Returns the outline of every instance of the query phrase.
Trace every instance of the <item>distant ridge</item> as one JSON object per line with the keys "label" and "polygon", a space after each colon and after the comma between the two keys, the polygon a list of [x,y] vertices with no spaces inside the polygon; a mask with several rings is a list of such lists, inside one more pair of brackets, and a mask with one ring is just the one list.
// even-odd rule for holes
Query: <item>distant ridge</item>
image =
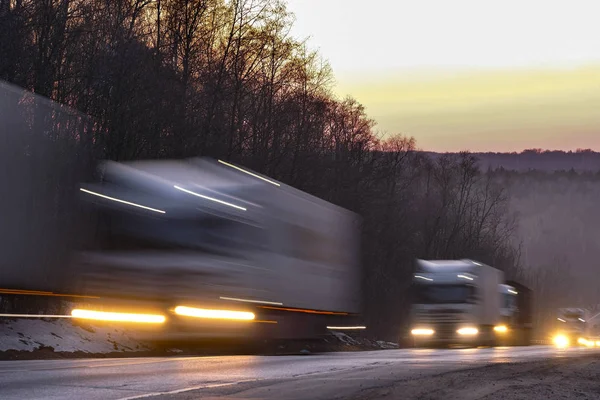
{"label": "distant ridge", "polygon": [[[578,172],[600,172],[600,153],[589,149],[573,151],[541,150],[542,149],[530,149],[519,153],[514,152],[510,153],[496,153],[492,152],[480,153],[471,153],[479,159],[481,168],[486,170],[489,168],[494,169],[503,168],[507,170],[523,171],[534,170],[551,172],[554,171],[565,171],[574,170]],[[439,157],[445,153],[429,152],[425,151],[423,153],[435,159]]]}

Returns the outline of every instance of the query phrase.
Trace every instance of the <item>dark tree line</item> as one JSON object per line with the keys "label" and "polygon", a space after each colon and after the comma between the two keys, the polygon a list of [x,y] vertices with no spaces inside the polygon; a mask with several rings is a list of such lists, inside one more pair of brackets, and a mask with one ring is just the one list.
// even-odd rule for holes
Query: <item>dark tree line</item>
{"label": "dark tree line", "polygon": [[[562,170],[572,170],[580,172],[587,171],[596,171],[600,170],[600,153],[587,149],[578,149],[574,151],[545,150],[537,149],[529,149],[519,153],[515,152],[509,153],[495,153],[491,152],[475,154],[480,161],[480,166],[485,169],[490,168],[492,169],[503,168],[507,170],[526,171],[534,170],[541,171],[550,172]],[[435,157],[435,154],[430,154]]]}
{"label": "dark tree line", "polygon": [[[58,156],[63,171],[90,167],[95,159],[179,158],[205,155],[234,161],[359,213],[363,218],[363,249],[365,312],[373,334],[395,339],[406,320],[408,309],[408,289],[415,258],[474,258],[519,275],[519,248],[513,245],[514,221],[507,217],[508,198],[505,189],[478,168],[476,158],[468,153],[432,157],[415,151],[415,140],[401,135],[380,136],[361,104],[352,98],[338,99],[332,93],[333,76],[327,63],[304,43],[288,35],[293,18],[280,0],[0,0],[0,78],[90,116],[89,122],[74,124],[54,124],[54,130],[44,130],[42,137],[78,160],[73,164]],[[64,193],[69,181],[50,176],[37,176],[49,187]],[[50,213],[58,218],[65,208],[56,200]],[[25,149],[32,143],[21,143],[22,156],[36,161]],[[20,107],[30,107],[27,102],[19,101]]]}

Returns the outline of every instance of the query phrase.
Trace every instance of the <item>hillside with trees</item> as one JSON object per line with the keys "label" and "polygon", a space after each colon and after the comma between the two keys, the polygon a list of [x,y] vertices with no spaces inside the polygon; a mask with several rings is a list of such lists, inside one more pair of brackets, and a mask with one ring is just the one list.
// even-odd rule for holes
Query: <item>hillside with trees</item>
{"label": "hillside with trees", "polygon": [[[34,201],[21,203],[25,215],[56,221],[73,217],[67,198],[73,184],[90,173],[96,159],[128,160],[144,158],[177,158],[207,156],[233,161],[359,213],[363,218],[364,304],[370,334],[395,340],[407,321],[410,282],[415,258],[473,258],[505,270],[510,277],[529,277],[547,299],[571,293],[564,274],[581,261],[591,268],[597,249],[594,197],[597,193],[595,175],[544,174],[511,172],[506,170],[548,169],[555,157],[542,152],[522,155],[429,154],[416,151],[416,140],[399,135],[381,136],[362,105],[353,98],[336,98],[332,93],[334,77],[325,59],[288,33],[294,17],[286,10],[285,3],[277,0],[18,0],[0,0],[0,79],[26,89],[23,93],[4,87],[13,95],[5,97],[0,116],[5,121],[20,119],[29,121],[26,131],[11,131],[2,150],[2,170],[7,172],[15,159],[30,164],[25,178],[40,181],[40,195],[52,195],[55,201],[41,206]],[[580,152],[565,154],[556,169],[600,169],[600,159],[596,153]],[[85,122],[67,123],[54,116],[66,105],[87,116]],[[31,99],[30,92],[49,98],[60,105],[46,105]],[[44,232],[30,232],[39,246],[49,241]]]}
{"label": "hillside with trees", "polygon": [[520,249],[520,263],[526,272],[528,282],[536,291],[536,299],[538,311],[538,322],[554,320],[556,308],[569,306],[596,307],[600,302],[600,283],[598,279],[598,260],[600,260],[600,209],[597,204],[600,197],[600,170],[593,172],[558,171],[548,172],[534,170],[525,172],[497,170],[488,172],[501,185],[506,188],[510,201],[510,212],[518,223],[514,238]]}
{"label": "hillside with trees", "polygon": [[[573,151],[553,151],[532,149],[517,153],[476,153],[480,170],[493,177],[494,181],[505,189],[509,200],[508,213],[516,225],[512,244],[518,249],[519,263],[523,272],[521,276],[536,292],[536,321],[538,325],[549,324],[554,320],[556,307],[579,306],[598,310],[600,303],[600,282],[597,275],[600,256],[600,210],[598,203],[600,196],[600,153],[588,149]],[[426,153],[434,160],[442,155],[434,153]]]}

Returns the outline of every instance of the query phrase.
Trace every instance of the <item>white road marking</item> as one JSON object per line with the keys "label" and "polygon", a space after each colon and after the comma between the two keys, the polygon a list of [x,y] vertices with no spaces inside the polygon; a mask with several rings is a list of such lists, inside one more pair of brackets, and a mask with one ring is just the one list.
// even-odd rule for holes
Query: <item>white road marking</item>
{"label": "white road marking", "polygon": [[152,397],[167,395],[177,394],[185,392],[203,389],[216,388],[223,387],[232,386],[243,383],[254,382],[261,381],[258,379],[254,380],[245,380],[233,382],[216,384],[205,384],[197,386],[184,388],[171,391],[161,392],[156,392],[133,396],[121,398],[117,400],[133,400]]}

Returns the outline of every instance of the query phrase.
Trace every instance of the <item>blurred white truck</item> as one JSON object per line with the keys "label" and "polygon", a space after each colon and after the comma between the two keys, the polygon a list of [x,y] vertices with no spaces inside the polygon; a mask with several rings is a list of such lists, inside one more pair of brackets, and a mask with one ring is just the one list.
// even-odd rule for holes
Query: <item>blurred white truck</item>
{"label": "blurred white truck", "polygon": [[100,298],[80,305],[79,317],[103,317],[97,312],[137,313],[165,316],[165,322],[157,325],[163,334],[182,336],[252,336],[286,338],[305,338],[324,333],[327,326],[340,326],[360,312],[361,296],[358,258],[359,240],[359,220],[353,213],[252,171],[226,162],[208,159],[125,162],[107,162],[102,165],[102,182],[82,185],[82,197],[93,205],[89,211],[98,214],[96,248],[82,254],[77,263],[78,292]]}
{"label": "blurred white truck", "polygon": [[0,305],[14,313],[38,313],[51,302],[56,303],[55,315],[67,307],[62,300],[72,300],[76,319],[112,320],[147,328],[154,337],[229,337],[313,338],[330,327],[355,326],[354,316],[361,310],[361,271],[359,263],[359,217],[345,209],[232,163],[205,159],[140,161],[124,163],[102,162],[99,180],[81,185],[81,181],[89,181],[95,166],[92,141],[97,140],[94,122],[85,115],[19,88],[0,82],[0,120],[4,123],[0,143],[0,175],[3,185],[0,206]]}

